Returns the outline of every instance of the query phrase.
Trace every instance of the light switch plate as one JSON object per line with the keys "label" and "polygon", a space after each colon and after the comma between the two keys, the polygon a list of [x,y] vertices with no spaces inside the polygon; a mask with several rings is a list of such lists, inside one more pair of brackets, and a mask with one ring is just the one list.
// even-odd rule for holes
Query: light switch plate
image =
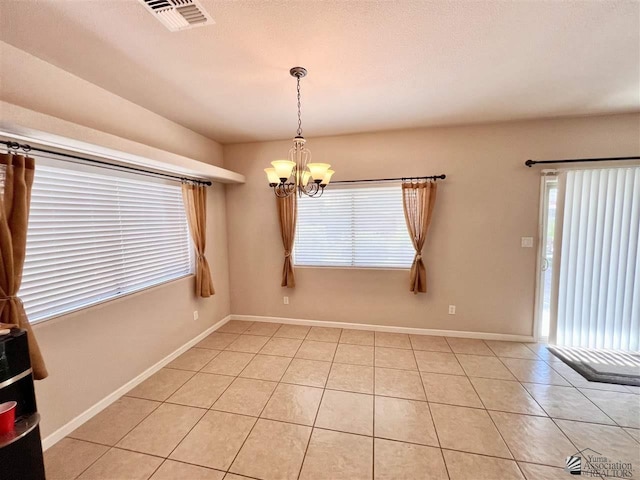
{"label": "light switch plate", "polygon": [[521,237],[521,247],[526,248],[532,248],[533,246],[533,237]]}

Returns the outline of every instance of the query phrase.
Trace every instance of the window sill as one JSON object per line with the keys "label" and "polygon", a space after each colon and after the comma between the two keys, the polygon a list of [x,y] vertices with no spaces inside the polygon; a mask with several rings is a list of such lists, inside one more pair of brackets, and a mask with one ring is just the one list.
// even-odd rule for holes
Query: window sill
{"label": "window sill", "polygon": [[303,265],[297,265],[293,264],[295,269],[309,269],[332,270],[353,270],[376,271],[410,271],[410,267],[363,267],[341,266],[325,266]]}
{"label": "window sill", "polygon": [[29,322],[31,326],[39,325],[54,320],[74,314],[79,313],[86,310],[105,305],[105,304],[125,299],[129,297],[145,293],[149,290],[164,286],[179,281],[193,277],[195,277],[195,273],[190,273],[185,275],[167,280],[157,284],[151,285],[141,289],[117,295],[86,305],[79,306],[44,318]]}

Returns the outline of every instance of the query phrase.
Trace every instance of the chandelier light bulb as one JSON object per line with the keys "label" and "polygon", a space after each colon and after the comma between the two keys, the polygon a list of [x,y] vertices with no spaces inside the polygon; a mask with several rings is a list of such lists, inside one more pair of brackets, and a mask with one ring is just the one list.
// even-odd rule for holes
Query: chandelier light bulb
{"label": "chandelier light bulb", "polygon": [[288,160],[276,160],[271,162],[280,181],[284,182],[291,176],[293,169],[296,165],[296,163],[292,161]]}
{"label": "chandelier light bulb", "polygon": [[310,169],[309,170],[314,181],[318,182],[322,181],[325,176],[331,165],[326,163],[310,163],[306,166]]}
{"label": "chandelier light bulb", "polygon": [[329,184],[331,179],[331,178],[335,172],[334,171],[329,169],[325,174],[321,182],[321,185],[325,186]]}
{"label": "chandelier light bulb", "polygon": [[265,168],[264,171],[266,172],[268,180],[270,184],[277,184],[281,181],[280,180],[276,172],[275,168]]}

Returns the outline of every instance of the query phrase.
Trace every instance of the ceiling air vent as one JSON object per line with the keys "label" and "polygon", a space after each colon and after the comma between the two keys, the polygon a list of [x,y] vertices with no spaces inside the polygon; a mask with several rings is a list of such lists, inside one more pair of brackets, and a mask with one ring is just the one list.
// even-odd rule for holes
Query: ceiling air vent
{"label": "ceiling air vent", "polygon": [[197,0],[140,0],[153,15],[166,27],[171,31],[177,31],[215,23],[211,17],[204,9]]}

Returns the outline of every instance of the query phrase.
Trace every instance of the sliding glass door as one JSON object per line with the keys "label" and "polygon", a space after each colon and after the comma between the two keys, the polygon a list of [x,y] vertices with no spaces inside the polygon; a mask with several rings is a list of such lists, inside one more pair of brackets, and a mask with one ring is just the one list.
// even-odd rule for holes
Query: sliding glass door
{"label": "sliding glass door", "polygon": [[[566,171],[558,174],[556,215],[552,214],[551,192],[546,193],[550,200],[545,207],[547,217],[555,219],[551,268],[551,287],[545,278],[542,299],[549,291],[549,340],[557,345],[629,350],[639,350],[640,343],[640,167]],[[545,310],[542,309],[542,329],[545,325]],[[548,242],[551,234],[547,230],[545,238]],[[551,228],[548,220],[546,227]]]}

